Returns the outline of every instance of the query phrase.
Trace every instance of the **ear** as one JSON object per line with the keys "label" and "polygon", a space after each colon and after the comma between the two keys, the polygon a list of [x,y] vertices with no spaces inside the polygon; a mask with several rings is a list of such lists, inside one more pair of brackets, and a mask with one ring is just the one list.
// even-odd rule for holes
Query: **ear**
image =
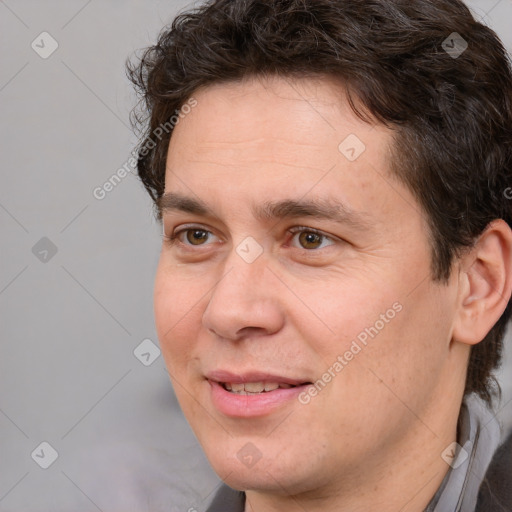
{"label": "ear", "polygon": [[475,245],[460,260],[458,313],[454,321],[453,339],[458,342],[473,345],[482,341],[504,312],[512,293],[512,231],[506,222],[500,219],[491,222],[478,239]]}

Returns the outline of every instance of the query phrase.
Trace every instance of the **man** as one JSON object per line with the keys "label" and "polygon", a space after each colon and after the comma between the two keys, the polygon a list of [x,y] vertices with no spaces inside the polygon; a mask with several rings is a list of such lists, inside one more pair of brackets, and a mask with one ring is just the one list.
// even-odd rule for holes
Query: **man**
{"label": "man", "polygon": [[155,285],[155,319],[162,350],[179,403],[212,466],[225,484],[214,499],[209,511],[376,511],[383,512],[512,510],[506,465],[510,465],[510,441],[499,448],[500,433],[491,407],[498,393],[491,374],[499,363],[512,290],[512,208],[506,194],[512,175],[512,75],[506,53],[493,31],[473,19],[467,8],[457,0],[217,0],[179,16],[129,73],[143,95],[150,116],[139,150],[138,173],[156,205],[164,237]]}

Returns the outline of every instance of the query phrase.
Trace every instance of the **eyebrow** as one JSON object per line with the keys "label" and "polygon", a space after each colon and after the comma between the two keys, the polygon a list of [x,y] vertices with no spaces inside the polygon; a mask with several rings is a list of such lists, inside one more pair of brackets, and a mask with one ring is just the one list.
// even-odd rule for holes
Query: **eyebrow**
{"label": "eyebrow", "polygon": [[[318,219],[329,220],[361,229],[367,229],[373,224],[367,216],[361,212],[357,212],[342,203],[329,198],[317,198],[309,200],[301,200],[288,199],[277,201],[266,201],[261,204],[252,206],[252,213],[257,219],[270,221],[302,217],[310,217]],[[157,199],[157,206],[160,219],[165,212],[178,211],[209,217],[217,217],[206,203],[199,199],[169,192]]]}
{"label": "eyebrow", "polygon": [[175,193],[165,193],[160,197],[156,199],[156,204],[160,218],[164,213],[172,211],[182,211],[188,213],[207,216],[213,216],[213,213],[209,207],[201,200]]}

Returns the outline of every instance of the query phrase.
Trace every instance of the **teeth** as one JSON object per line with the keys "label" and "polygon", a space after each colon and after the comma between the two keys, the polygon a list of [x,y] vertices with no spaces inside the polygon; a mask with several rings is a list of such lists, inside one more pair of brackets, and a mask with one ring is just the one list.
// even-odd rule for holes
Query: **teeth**
{"label": "teeth", "polygon": [[246,383],[241,387],[245,387],[245,392],[259,393],[265,390],[265,384],[262,382],[255,382],[253,383]]}
{"label": "teeth", "polygon": [[234,393],[239,394],[245,395],[250,394],[258,394],[264,392],[269,392],[275,390],[279,388],[286,389],[293,387],[292,385],[283,383],[277,384],[279,383],[261,382],[254,382],[252,383],[222,383],[225,389]]}

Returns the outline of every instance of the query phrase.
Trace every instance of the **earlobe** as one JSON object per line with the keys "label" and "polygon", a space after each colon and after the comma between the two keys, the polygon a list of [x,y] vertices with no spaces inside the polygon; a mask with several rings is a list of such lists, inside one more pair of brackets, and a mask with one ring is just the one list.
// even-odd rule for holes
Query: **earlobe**
{"label": "earlobe", "polygon": [[511,296],[512,290],[512,231],[506,222],[500,219],[491,222],[479,238],[474,247],[461,258],[461,272],[459,278],[459,310],[454,324],[453,339],[462,343],[473,345],[482,341],[503,313]]}

